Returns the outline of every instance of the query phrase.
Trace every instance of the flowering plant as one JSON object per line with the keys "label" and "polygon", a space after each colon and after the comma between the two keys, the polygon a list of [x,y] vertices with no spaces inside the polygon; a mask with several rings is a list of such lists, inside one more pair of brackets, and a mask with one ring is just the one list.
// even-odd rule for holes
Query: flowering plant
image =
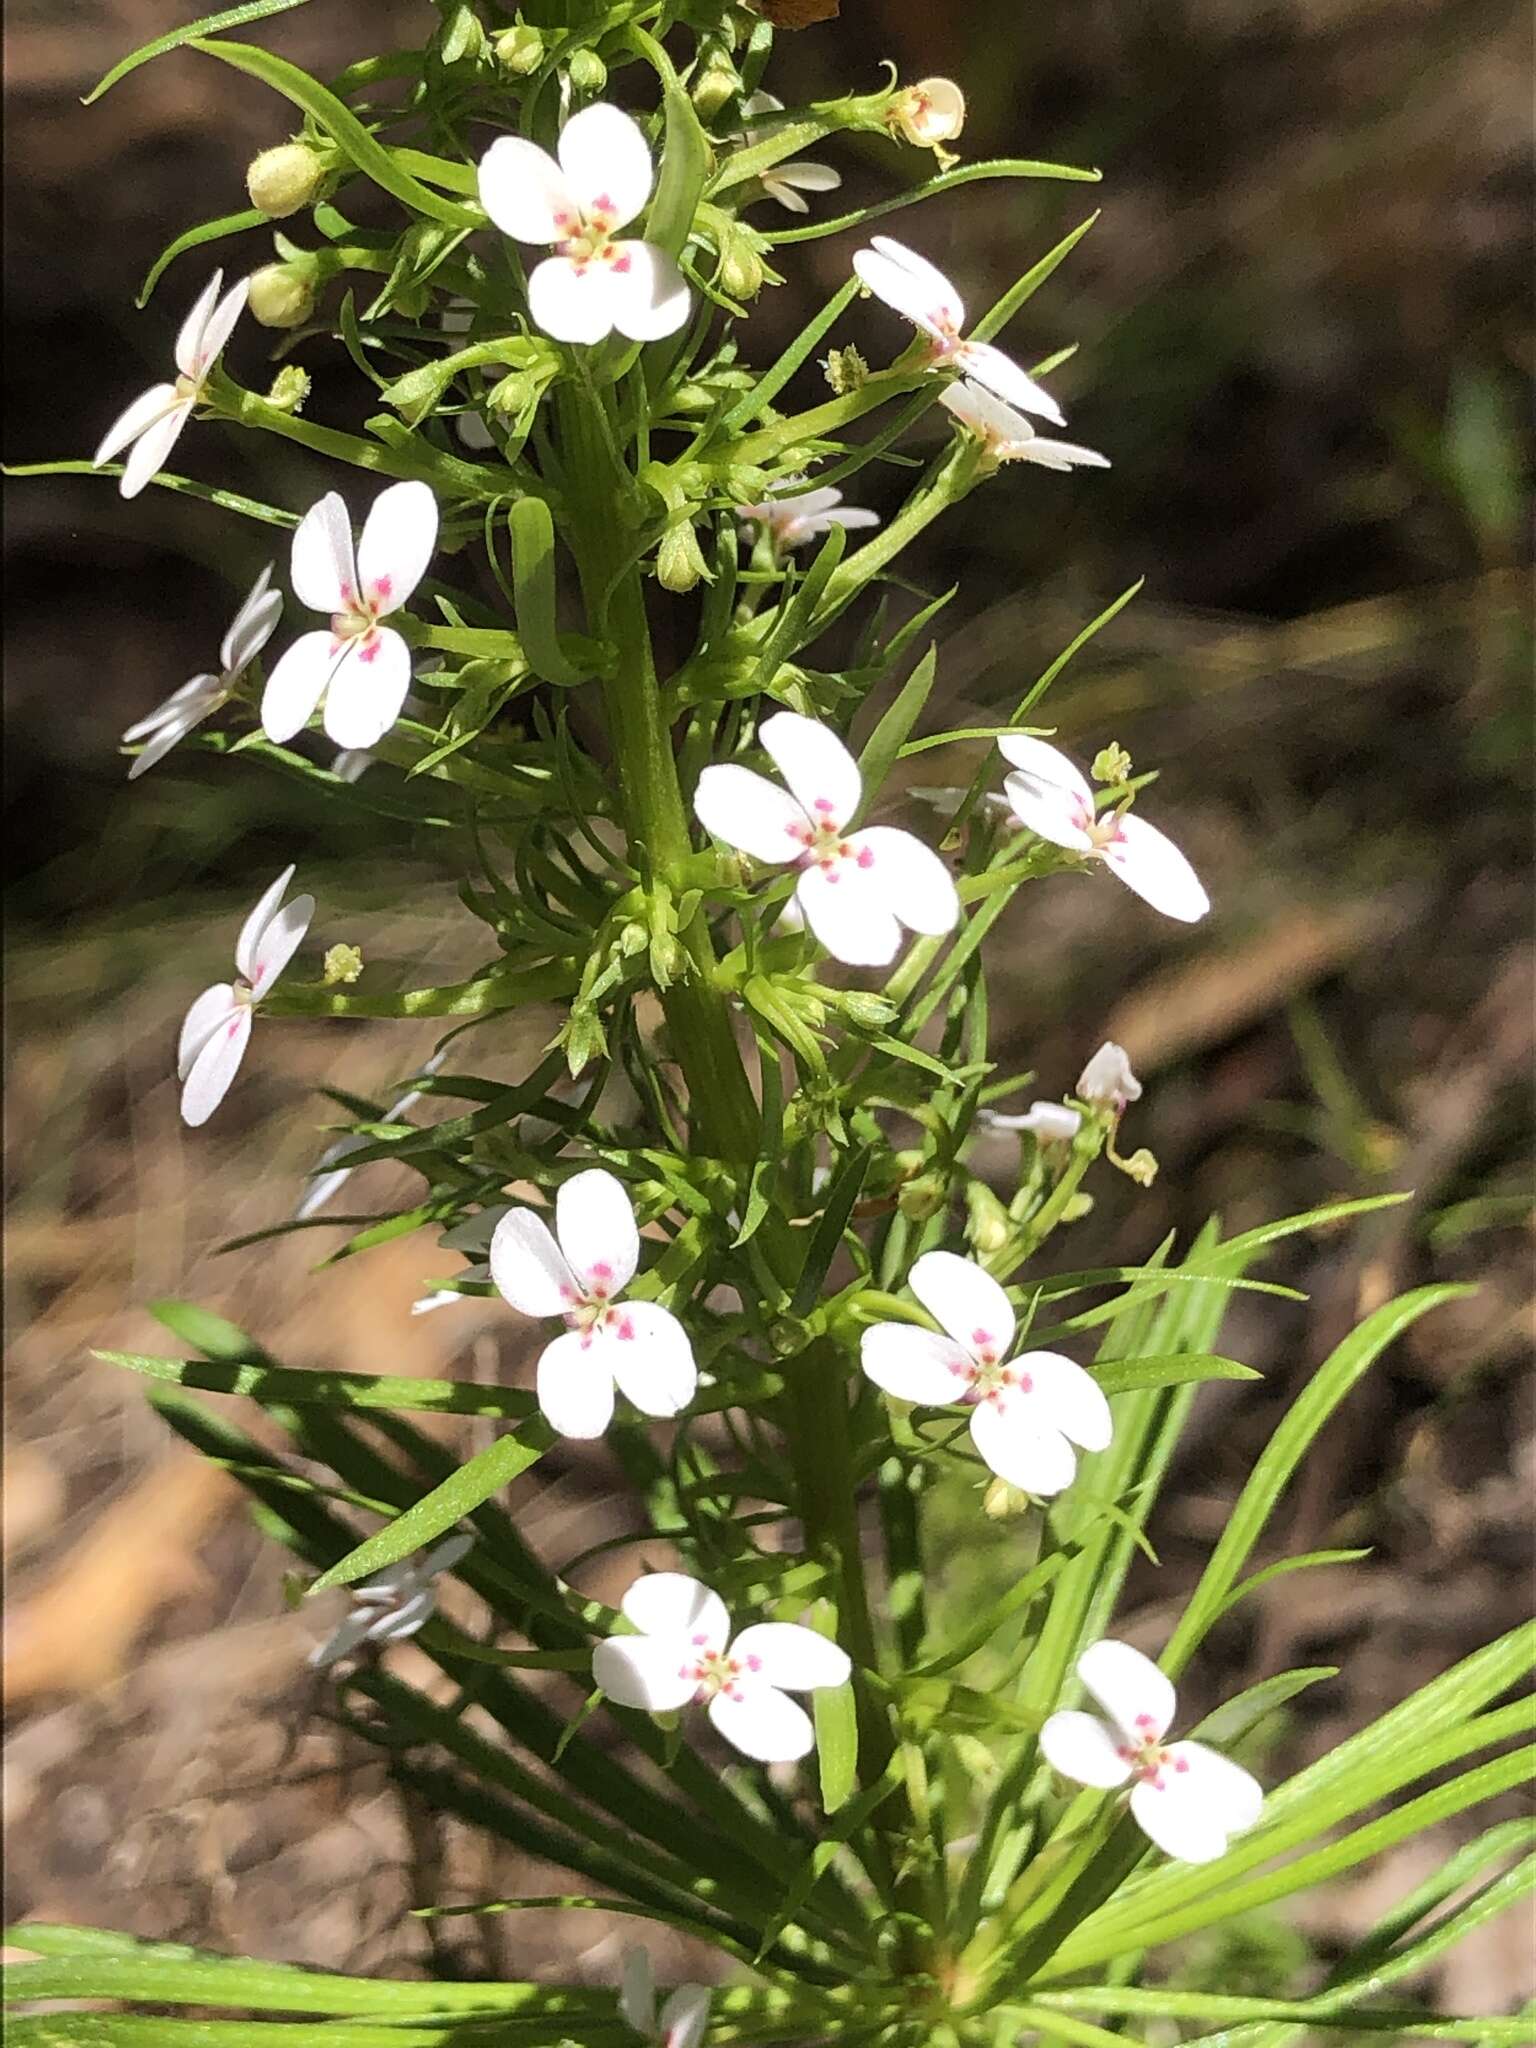
{"label": "flowering plant", "polygon": [[[436,1808],[571,1873],[582,1893],[421,1907],[622,1914],[694,1937],[703,1981],[659,1992],[642,1945],[612,1983],[365,1983],[27,1925],[16,1996],[244,2010],[246,2022],[33,2015],[17,2041],[258,2040],[286,2013],[324,2042],[825,2042],[983,2048],[1027,2036],[1103,2048],[1140,2021],[1263,2045],[1347,2023],[1428,2038],[1514,2040],[1517,2021],[1441,2018],[1382,2000],[1531,1881],[1505,1822],[1470,1842],[1323,1978],[1276,1998],[1180,1987],[1175,1943],[1323,1881],[1517,1784],[1528,1635],[1494,1642],[1285,1782],[1261,1790],[1264,1723],[1330,1673],[1277,1670],[1171,1743],[1175,1681],[1260,1584],[1347,1553],[1254,1561],[1275,1505],[1335,1407],[1398,1333],[1455,1290],[1428,1287],[1377,1309],[1314,1371],[1253,1472],[1157,1663],[1114,1635],[1116,1603],[1200,1383],[1254,1376],[1216,1349],[1225,1306],[1276,1242],[1373,1205],[1348,1203],[1111,1271],[1065,1272],[1052,1259],[1098,1171],[1155,1172],[1115,1146],[1140,1087],[1121,1048],[1102,1047],[1064,1099],[999,1110],[1025,1084],[989,1058],[986,962],[994,928],[1021,887],[1092,888],[1106,865],[1158,914],[1192,923],[1209,907],[1190,862],[1137,808],[1145,780],[1111,747],[1088,777],[1029,725],[1061,661],[988,733],[928,731],[938,599],[897,624],[883,598],[901,551],[964,495],[1092,487],[1002,466],[1103,467],[1097,451],[1038,435],[1029,416],[1064,425],[1050,360],[1025,368],[996,343],[1087,231],[1076,225],[974,322],[943,272],[883,231],[850,250],[848,279],[773,363],[756,362],[750,304],[796,250],[969,182],[1092,177],[1034,160],[954,166],[965,99],[943,78],[786,108],[765,90],[777,8],[677,0],[506,9],[445,0],[426,48],[360,59],[330,84],[226,33],[298,0],[251,0],[136,52],[102,84],[176,45],[249,74],[303,116],[251,166],[252,209],[185,230],[154,267],[302,214],[313,231],[225,294],[216,274],[176,341],[177,378],[131,404],[96,453],[130,498],[153,482],[283,533],[292,598],[324,619],[260,666],[282,602],[264,572],[207,676],[137,728],[156,760],[181,739],[316,780],[339,805],[389,777],[397,811],[436,835],[480,933],[481,966],[458,984],[400,989],[336,944],[320,977],[279,979],[325,908],[268,888],[235,945],[240,976],[193,1001],[179,1049],[188,1124],[214,1116],[247,1051],[253,1018],[440,1018],[443,1040],[388,1110],[360,1103],[286,1228],[351,1231],[346,1251],[421,1228],[467,1257],[424,1306],[478,1293],[549,1325],[530,1387],[288,1369],[219,1318],[177,1303],[157,1311],[193,1356],[110,1355],[153,1380],[170,1426],[241,1476],[269,1529],[354,1610],[314,1653],[338,1717],[393,1752],[398,1781]],[[643,1519],[610,1606],[591,1590],[597,1555],[543,1557],[519,1526],[517,1481],[560,1442],[602,1437],[623,1464]],[[296,509],[262,504],[162,469],[192,421],[276,435],[364,482]],[[931,1578],[930,1504],[942,1494],[1010,1531],[1008,1583],[961,1619]],[[842,138],[862,134],[950,166],[874,205],[822,218]],[[901,822],[898,764],[915,751],[980,737],[989,760],[944,818]],[[299,353],[335,338],[380,398],[360,432],[311,420]],[[519,1009],[557,1003],[556,1041],[510,1086],[468,1065]],[[412,1206],[342,1226],[326,1207],[351,1172],[384,1159],[420,1178]],[[909,321],[916,338],[883,368],[835,338],[863,289]],[[920,473],[889,515],[842,504],[842,487],[914,447]],[[1001,1195],[972,1169],[972,1139],[991,1124],[1019,1133],[1018,1183]],[[475,1413],[505,1426],[463,1463],[408,1418]],[[185,1390],[252,1399],[291,1437],[280,1454]],[[235,378],[257,354],[246,307],[290,356],[265,396]],[[409,1636],[446,1682],[407,1682],[388,1647]],[[367,185],[393,209],[382,229],[353,221]]]}

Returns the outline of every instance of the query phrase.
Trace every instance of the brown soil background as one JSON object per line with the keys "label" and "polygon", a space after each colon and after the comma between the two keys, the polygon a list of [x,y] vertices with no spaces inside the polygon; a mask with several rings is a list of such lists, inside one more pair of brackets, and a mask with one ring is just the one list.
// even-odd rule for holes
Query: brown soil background
{"label": "brown soil background", "polygon": [[[1529,1610],[1536,1426],[1531,1404],[1529,718],[1522,522],[1530,81],[1526,25],[1503,5],[1360,0],[960,9],[846,0],[841,23],[788,40],[786,96],[871,81],[878,58],[974,86],[968,156],[1019,152],[1105,166],[1104,188],[1012,187],[1004,204],[961,192],[926,218],[922,246],[985,297],[1097,202],[1105,218],[1023,322],[1035,351],[1082,343],[1061,381],[1076,436],[1115,454],[1108,478],[1015,477],[972,500],[909,572],[935,591],[958,580],[940,657],[953,722],[984,722],[1134,575],[1149,586],[1052,698],[1067,742],[1089,752],[1112,736],[1164,771],[1155,814],[1188,845],[1219,906],[1197,933],[1170,932],[1107,881],[1032,890],[995,945],[996,1053],[1060,1092],[1101,1036],[1121,1038],[1149,1086],[1128,1133],[1162,1161],[1155,1188],[1104,1187],[1061,1262],[1128,1261],[1219,1208],[1230,1230],[1343,1193],[1412,1188],[1412,1202],[1364,1228],[1299,1241],[1265,1271],[1308,1291],[1306,1306],[1239,1300],[1222,1347],[1265,1371],[1263,1389],[1210,1391],[1156,1519],[1163,1567],[1137,1574],[1126,1632],[1155,1646],[1273,1420],[1362,1305],[1429,1278],[1473,1279],[1478,1293],[1419,1324],[1339,1416],[1272,1530],[1272,1552],[1370,1543],[1364,1564],[1282,1582],[1200,1673],[1210,1697],[1291,1663],[1342,1667],[1291,1726],[1275,1767],[1304,1761]],[[331,935],[452,980],[475,945],[428,850],[319,812],[306,793],[189,757],[125,790],[114,735],[206,660],[258,542],[190,502],[65,478],[9,490],[9,782],[18,833],[10,999],[9,1445],[6,1461],[9,1910],[372,1972],[504,1970],[553,1960],[549,1936],[503,1920],[447,1923],[436,1960],[409,1904],[563,1885],[403,1800],[375,1750],[319,1720],[301,1665],[315,1623],[283,1611],[281,1555],[249,1526],[237,1486],[172,1441],[133,1381],[89,1360],[88,1348],[173,1349],[139,1304],[167,1292],[220,1308],[291,1364],[503,1376],[526,1368],[521,1331],[489,1304],[412,1320],[406,1305],[450,1258],[414,1238],[311,1277],[311,1239],[215,1258],[216,1242],[285,1215],[328,1113],[315,1084],[384,1091],[432,1042],[414,1027],[268,1028],[211,1130],[182,1132],[167,1069],[187,996],[221,969],[231,921],[267,873],[298,857]],[[8,45],[10,460],[88,452],[200,282],[199,258],[179,266],[141,317],[131,295],[153,254],[188,219],[235,208],[247,157],[285,132],[283,110],[254,84],[184,54],[149,67],[87,112],[75,102],[113,57],[183,17],[164,0],[13,1]],[[616,1470],[599,1458],[543,1461],[519,1511],[553,1556],[627,1525]],[[320,72],[422,32],[425,6],[318,0],[259,33]],[[1531,1929],[1511,1916],[1448,1961],[1427,1990],[1450,2010],[1511,2010],[1536,1991]],[[1303,1930],[1323,1956],[1431,1868],[1447,1843],[1426,1840],[1311,1903]],[[300,506],[321,486],[318,471],[205,433],[186,442],[192,467]],[[754,331],[758,361],[837,283],[847,242],[803,250]],[[619,1937],[594,1920],[557,1963],[611,1981]],[[856,194],[906,170],[875,144],[846,166]],[[544,1031],[527,1019],[486,1063],[511,1075]],[[317,352],[314,417],[340,416],[336,360]],[[866,308],[856,332],[872,352],[897,338]],[[1505,1205],[1473,1231],[1463,1203],[1493,1193]],[[255,330],[237,367],[261,383]]]}

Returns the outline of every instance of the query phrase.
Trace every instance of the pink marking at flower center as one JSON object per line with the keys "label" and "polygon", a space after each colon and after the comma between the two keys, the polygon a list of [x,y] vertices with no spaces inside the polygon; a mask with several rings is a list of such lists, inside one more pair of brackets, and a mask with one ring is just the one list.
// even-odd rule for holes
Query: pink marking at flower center
{"label": "pink marking at flower center", "polygon": [[[740,1702],[744,1696],[740,1681],[744,1670],[755,1672],[760,1668],[760,1659],[753,1657],[743,1660],[730,1656],[726,1650],[704,1649],[696,1661],[680,1666],[679,1676],[692,1678],[696,1684],[695,1699],[703,1703],[722,1693],[733,1702]],[[696,1645],[707,1639],[696,1636],[693,1640]]]}

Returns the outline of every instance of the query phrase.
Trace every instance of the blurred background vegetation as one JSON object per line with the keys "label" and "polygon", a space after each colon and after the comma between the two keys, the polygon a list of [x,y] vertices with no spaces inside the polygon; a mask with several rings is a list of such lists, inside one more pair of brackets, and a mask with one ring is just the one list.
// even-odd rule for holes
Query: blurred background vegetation
{"label": "blurred background vegetation", "polygon": [[[1237,1301],[1221,1348],[1265,1370],[1264,1390],[1207,1389],[1161,1517],[1162,1563],[1136,1580],[1129,1631],[1152,1648],[1276,1413],[1361,1306],[1426,1277],[1473,1278],[1478,1294],[1424,1322],[1343,1414],[1291,1506],[1285,1546],[1374,1545],[1361,1565],[1286,1581],[1221,1643],[1210,1695],[1290,1661],[1343,1667],[1284,1753],[1299,1760],[1517,1616],[1527,1603],[1536,1434],[1531,1395],[1530,626],[1526,615],[1531,183],[1529,21],[1504,0],[1079,0],[1074,6],[845,0],[840,20],[782,39],[784,99],[872,86],[879,62],[958,77],[971,97],[966,157],[1013,153],[1102,167],[1106,183],[967,189],[898,224],[981,305],[1095,206],[1103,217],[1009,335],[1026,361],[1077,344],[1056,381],[1075,437],[1112,455],[1109,474],[1009,473],[972,497],[902,567],[926,591],[958,587],[939,627],[947,723],[985,722],[1134,578],[1147,587],[1056,686],[1049,712],[1079,755],[1115,738],[1163,775],[1150,807],[1196,858],[1218,908],[1194,933],[1168,927],[1112,885],[1065,879],[1028,892],[994,947],[995,1052],[1059,1095],[1102,1036],[1122,1039],[1148,1086],[1127,1135],[1162,1163],[1153,1189],[1107,1186],[1070,1245],[1074,1265],[1122,1262],[1219,1209],[1232,1229],[1339,1194],[1411,1188],[1413,1200],[1365,1229],[1299,1243],[1267,1271],[1309,1299]],[[368,1969],[402,1967],[450,1939],[456,1968],[505,1965],[505,1923],[399,1934],[399,1905],[449,1874],[468,1894],[515,1887],[386,1797],[378,1759],[316,1731],[298,1680],[303,1624],[279,1614],[278,1563],[241,1520],[226,1481],[167,1448],[162,1425],[84,1347],[160,1348],[138,1306],[156,1292],[190,1293],[252,1324],[286,1360],[382,1370],[522,1370],[521,1333],[481,1305],[411,1322],[404,1310],[442,1257],[413,1240],[308,1280],[312,1241],[213,1260],[220,1238],[283,1217],[329,1113],[316,1084],[383,1088],[431,1045],[416,1028],[267,1026],[221,1122],[189,1143],[176,1123],[170,1052],[188,996],[224,967],[235,914],[289,858],[320,900],[322,929],[442,981],[475,956],[436,844],[268,772],[182,751],[129,790],[116,735],[206,662],[269,537],[189,499],[70,477],[8,489],[8,773],[12,813],[12,1446],[6,1465],[17,1907]],[[142,315],[132,298],[153,256],[185,223],[238,207],[248,157],[288,133],[283,103],[192,54],[159,61],[85,111],[76,102],[114,58],[190,12],[171,0],[14,0],[8,43],[10,462],[87,454],[128,396],[160,373],[176,322],[206,275],[200,255],[177,264]],[[316,0],[257,33],[320,74],[428,32],[425,0]],[[188,472],[298,509],[339,481],[297,449],[204,426],[177,450]],[[546,1463],[529,1519],[567,1555],[624,1510],[602,1454]],[[762,363],[845,275],[851,240],[783,251],[787,283],[760,298],[748,342]],[[1395,1868],[1326,1903],[1313,1927],[1255,1932],[1253,1968],[1370,1919],[1416,1872]],[[1467,2009],[1533,1989],[1520,1930],[1448,1970],[1441,1993]],[[927,160],[869,137],[826,145],[856,199],[920,179]],[[355,417],[354,375],[339,345],[304,341],[314,418]],[[952,1590],[1009,1565],[1006,1526],[979,1557],[969,1502],[947,1538]],[[843,333],[879,361],[903,339],[890,315],[858,306]],[[236,376],[263,389],[266,335],[247,322],[230,352]],[[515,1073],[545,1019],[484,1052]],[[860,498],[891,511],[903,476],[876,472]],[[979,1161],[1006,1188],[1014,1153],[1000,1140]],[[265,259],[257,236],[219,252],[235,268]],[[963,780],[946,754],[916,763],[932,780]]]}

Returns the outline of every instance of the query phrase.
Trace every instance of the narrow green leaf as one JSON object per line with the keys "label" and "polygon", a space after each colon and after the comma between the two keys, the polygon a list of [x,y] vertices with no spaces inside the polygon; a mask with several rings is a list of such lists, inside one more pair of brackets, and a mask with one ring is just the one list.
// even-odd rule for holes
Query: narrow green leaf
{"label": "narrow green leaf", "polygon": [[840,1810],[857,1786],[858,1728],[856,1702],[852,1683],[818,1690],[812,1696],[821,1800],[824,1812],[830,1815]]}
{"label": "narrow green leaf", "polygon": [[[219,219],[198,224],[175,238],[161,253],[147,273],[134,302],[141,311],[148,302],[161,276],[177,257],[194,249],[231,235],[271,225],[269,217],[259,209],[251,208]],[[304,0],[284,0],[289,5],[304,4]]]}
{"label": "narrow green leaf", "polygon": [[228,1320],[197,1305],[172,1298],[161,1298],[149,1304],[149,1312],[174,1335],[192,1345],[209,1359],[227,1363],[262,1365],[266,1363],[266,1353],[255,1339]]}
{"label": "narrow green leaf", "polygon": [[1001,159],[975,163],[941,174],[907,191],[838,217],[801,227],[770,233],[766,239],[774,246],[819,239],[862,226],[878,217],[972,182],[1018,178],[1095,182],[1101,181],[1101,172],[1043,162]]}
{"label": "narrow green leaf", "polygon": [[533,1395],[519,1390],[444,1379],[434,1380],[330,1370],[287,1369],[256,1362],[236,1363],[233,1356],[186,1360],[97,1349],[91,1356],[156,1380],[197,1390],[244,1396],[266,1406],[314,1404],[339,1410],[382,1409],[491,1416],[518,1421],[527,1420],[537,1408]]}
{"label": "narrow green leaf", "polygon": [[1284,1672],[1258,1682],[1225,1702],[1191,1730],[1192,1735],[1221,1748],[1232,1746],[1270,1714],[1311,1686],[1337,1676],[1337,1667],[1309,1667]]}
{"label": "narrow green leaf", "polygon": [[1268,1584],[1293,1572],[1323,1566],[1361,1561],[1371,1555],[1370,1548],[1321,1550],[1281,1559],[1255,1573],[1232,1589],[1226,1596],[1218,1611],[1218,1618],[1230,1612],[1239,1602]]}
{"label": "narrow green leaf", "polygon": [[1094,1376],[1106,1395],[1210,1381],[1244,1381],[1261,1379],[1262,1375],[1254,1369],[1235,1360],[1210,1354],[1191,1354],[1172,1358],[1138,1357],[1094,1368]]}
{"label": "narrow green leaf", "polygon": [[877,723],[859,756],[859,767],[863,793],[862,807],[867,809],[879,793],[893,764],[901,752],[916,721],[925,707],[934,685],[936,668],[936,651],[931,645],[916,664],[907,680]]}
{"label": "narrow green leaf", "polygon": [[825,1191],[823,1212],[811,1239],[789,1312],[796,1317],[807,1316],[816,1305],[866,1175],[872,1156],[872,1147],[864,1147],[846,1156]]}
{"label": "narrow green leaf", "polygon": [[557,586],[553,522],[548,505],[540,497],[524,496],[513,503],[509,514],[516,613],[523,653],[535,674],[560,687],[571,687],[587,679],[587,673],[573,666],[562,651],[557,626]]}
{"label": "narrow green leaf", "polygon": [[141,46],[114,65],[80,102],[88,107],[138,67],[165,53],[227,28],[237,27],[306,4],[306,0],[243,0],[241,4],[186,24]]}
{"label": "narrow green leaf", "polygon": [[711,151],[690,98],[663,48],[642,29],[631,23],[630,39],[657,71],[663,88],[664,138],[660,168],[646,223],[646,238],[674,257],[681,254],[689,238],[708,172]]}

